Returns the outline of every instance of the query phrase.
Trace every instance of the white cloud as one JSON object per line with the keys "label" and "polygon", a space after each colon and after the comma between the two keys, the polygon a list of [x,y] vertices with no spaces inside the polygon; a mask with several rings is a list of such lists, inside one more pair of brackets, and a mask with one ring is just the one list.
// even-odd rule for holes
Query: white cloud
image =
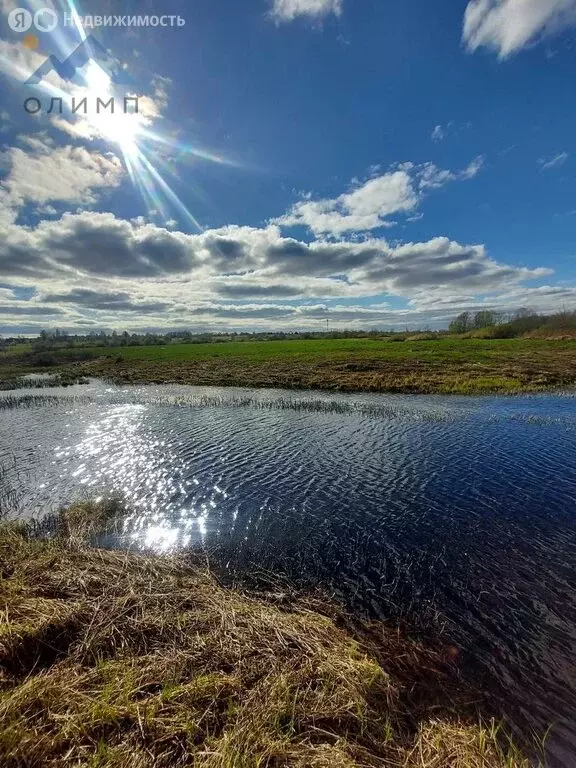
{"label": "white cloud", "polygon": [[338,16],[342,13],[343,0],[274,0],[271,14],[274,19],[279,22],[286,22],[293,21],[296,17],[301,16],[313,19],[317,19],[325,17],[331,14]]}
{"label": "white cloud", "polygon": [[542,158],[537,162],[540,166],[541,170],[549,170],[560,167],[568,160],[569,154],[566,152],[561,152],[549,158]]}
{"label": "white cloud", "polygon": [[152,79],[151,83],[153,88],[156,105],[156,110],[158,113],[166,108],[169,100],[168,91],[172,86],[173,81],[169,78],[156,74]]}
{"label": "white cloud", "polygon": [[288,214],[275,221],[282,226],[307,226],[315,235],[326,234],[337,236],[350,231],[366,231],[389,225],[387,219],[392,214],[411,211],[417,206],[418,199],[408,172],[403,170],[385,174],[370,180],[348,193],[343,194],[334,199],[306,200],[296,203]]}
{"label": "white cloud", "polygon": [[[230,226],[196,235],[174,232],[139,220],[125,221],[109,213],[65,214],[60,221],[43,221],[35,227],[8,225],[0,230],[0,275],[11,286],[34,287],[35,293],[29,301],[18,300],[12,292],[0,292],[0,330],[35,333],[45,326],[80,330],[88,327],[142,330],[169,328],[204,329],[314,328],[320,319],[329,317],[334,326],[359,328],[390,326],[401,322],[442,324],[463,308],[534,306],[552,308],[559,299],[568,306],[576,305],[576,288],[563,286],[528,288],[523,283],[549,275],[551,270],[522,268],[493,261],[482,245],[463,245],[441,236],[425,242],[391,245],[381,238],[358,242],[300,241],[282,236],[277,227],[258,228]],[[404,307],[392,309],[386,297],[395,296],[406,302]],[[363,297],[363,305],[352,302]]]}
{"label": "white cloud", "polygon": [[42,205],[37,207],[35,211],[36,215],[50,217],[58,215],[58,211],[54,206],[50,205]]}
{"label": "white cloud", "polygon": [[444,128],[440,125],[436,125],[431,135],[431,140],[438,142],[444,140],[446,136]]}
{"label": "white cloud", "polygon": [[44,154],[51,150],[55,145],[55,141],[44,132],[37,132],[39,133],[27,134],[21,134],[17,136],[17,141],[25,145],[33,150],[37,153]]}
{"label": "white cloud", "polygon": [[139,291],[152,291],[152,295],[141,297],[158,303],[160,286],[165,292],[165,298],[173,302],[177,295],[191,307],[195,298],[204,300],[208,297],[241,300],[253,298],[374,296],[384,294],[408,297],[419,291],[444,289],[462,293],[512,288],[516,283],[546,276],[550,270],[513,267],[491,260],[482,245],[462,245],[445,237],[434,238],[430,241],[392,246],[380,238],[357,243],[316,241],[308,243],[281,236],[277,227],[257,228],[232,226],[195,235],[174,232],[145,222],[121,220],[109,213],[64,214],[60,221],[42,221],[35,228],[10,225],[2,230],[0,238],[0,274],[11,280],[29,279],[34,286],[48,282],[52,293],[70,292],[73,280],[80,281],[81,287],[108,293],[128,290],[120,286],[137,286]]}
{"label": "white cloud", "polygon": [[18,208],[29,202],[44,204],[57,201],[64,201],[81,205],[92,204],[97,200],[97,190],[105,188],[116,187],[120,184],[123,171],[120,161],[112,154],[104,155],[97,152],[91,152],[81,147],[64,146],[55,149],[42,137],[27,137],[27,143],[33,151],[27,152],[17,147],[10,148],[6,154],[10,169],[8,176],[1,184],[0,188],[8,197],[7,204],[13,208]]}
{"label": "white cloud", "polygon": [[[23,45],[19,41],[15,42],[0,39],[0,71],[14,78],[20,82],[24,82],[45,60],[46,56]],[[61,96],[65,93],[70,93],[76,86],[61,79],[55,71],[51,71],[43,80],[46,89],[45,93],[49,103],[49,96]]]}
{"label": "white cloud", "polygon": [[440,188],[451,182],[470,180],[476,177],[484,166],[484,156],[479,156],[473,160],[463,170],[454,172],[450,170],[440,169],[433,163],[427,163],[421,166],[416,173],[418,177],[417,182],[419,190],[423,191]]}
{"label": "white cloud", "polygon": [[475,178],[484,166],[485,160],[483,156],[477,156],[459,175],[459,179],[466,180]]}
{"label": "white cloud", "polygon": [[397,214],[413,213],[427,190],[437,189],[452,181],[473,179],[483,167],[484,159],[478,156],[463,171],[440,170],[433,162],[418,166],[411,163],[406,163],[393,170],[357,185],[351,191],[335,198],[315,200],[307,198],[296,203],[287,214],[274,220],[273,223],[286,227],[295,226],[306,226],[317,236],[324,235],[337,237],[347,232],[363,232],[394,225],[390,217]]}
{"label": "white cloud", "polygon": [[576,23],[576,0],[471,0],[466,9],[464,18],[463,39],[470,51],[474,51],[483,46],[495,50],[502,59],[511,55],[543,36],[554,34]]}
{"label": "white cloud", "polygon": [[53,116],[55,117],[51,117],[51,124],[56,128],[76,139],[83,139],[91,142],[97,135],[96,131],[85,118],[79,118],[74,123],[63,117]]}
{"label": "white cloud", "polygon": [[3,189],[0,184],[0,233],[2,232],[2,228],[12,224],[17,219],[17,211],[13,206],[8,192]]}

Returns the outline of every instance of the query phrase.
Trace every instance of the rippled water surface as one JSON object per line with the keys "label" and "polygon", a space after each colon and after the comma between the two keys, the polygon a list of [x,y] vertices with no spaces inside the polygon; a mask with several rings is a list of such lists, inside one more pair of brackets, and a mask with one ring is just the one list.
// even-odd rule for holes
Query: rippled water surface
{"label": "rippled water surface", "polygon": [[576,399],[569,395],[503,398],[340,395],[165,386],[122,389],[95,383],[85,387],[4,394],[0,403],[0,454],[5,498],[15,515],[40,515],[77,496],[79,487],[98,495],[111,488],[123,492],[133,511],[113,544],[162,550],[198,545],[217,551],[231,570],[258,567],[281,570],[302,583],[319,582],[370,616],[402,615],[429,626],[442,624],[475,675],[514,705],[516,723],[524,730],[555,725],[548,742],[552,765],[576,766]]}

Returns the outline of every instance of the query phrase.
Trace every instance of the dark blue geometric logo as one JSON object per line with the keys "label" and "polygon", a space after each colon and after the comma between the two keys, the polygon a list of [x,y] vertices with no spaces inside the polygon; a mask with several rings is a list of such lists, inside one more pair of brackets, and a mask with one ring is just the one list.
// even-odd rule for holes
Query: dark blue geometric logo
{"label": "dark blue geometric logo", "polygon": [[46,75],[55,70],[61,78],[67,81],[74,81],[77,75],[77,71],[83,67],[91,60],[97,61],[101,67],[109,76],[113,84],[120,85],[134,85],[135,81],[126,71],[121,68],[117,62],[96,39],[92,34],[83,41],[76,48],[64,61],[60,61],[56,56],[52,55],[27,79],[26,84],[31,85],[38,85]]}

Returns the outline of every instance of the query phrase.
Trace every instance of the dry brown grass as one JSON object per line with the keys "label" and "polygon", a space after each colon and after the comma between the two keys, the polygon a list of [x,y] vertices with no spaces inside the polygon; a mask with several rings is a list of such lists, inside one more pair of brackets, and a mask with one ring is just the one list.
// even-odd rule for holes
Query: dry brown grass
{"label": "dry brown grass", "polygon": [[460,690],[440,652],[429,651],[384,625],[360,626],[356,632],[340,610],[319,600],[275,595],[252,596],[221,586],[211,574],[189,560],[90,549],[76,533],[70,541],[71,528],[92,511],[85,505],[63,516],[59,536],[53,541],[33,540],[24,526],[3,526],[0,535],[0,765],[6,768],[46,766],[126,768],[177,768],[184,765],[217,768],[403,766],[407,768],[490,768],[527,765],[512,746],[504,748],[493,724],[480,726],[470,692]]}

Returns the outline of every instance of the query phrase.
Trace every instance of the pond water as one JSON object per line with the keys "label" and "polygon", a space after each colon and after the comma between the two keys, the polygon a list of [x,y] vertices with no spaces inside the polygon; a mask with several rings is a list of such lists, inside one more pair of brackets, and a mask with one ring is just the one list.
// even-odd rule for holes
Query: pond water
{"label": "pond water", "polygon": [[522,732],[554,726],[547,742],[551,765],[576,765],[576,425],[576,397],[565,395],[497,398],[327,394],[168,386],[120,388],[94,382],[84,387],[6,393],[0,396],[0,457],[4,507],[21,516],[41,515],[78,496],[79,488],[95,496],[111,489],[121,492],[130,503],[131,515],[107,544],[163,551],[202,545],[235,573],[256,567],[284,573],[299,583],[324,585],[355,609],[373,617],[405,617],[425,627],[442,627],[447,638],[458,646],[469,673],[503,699]]}

